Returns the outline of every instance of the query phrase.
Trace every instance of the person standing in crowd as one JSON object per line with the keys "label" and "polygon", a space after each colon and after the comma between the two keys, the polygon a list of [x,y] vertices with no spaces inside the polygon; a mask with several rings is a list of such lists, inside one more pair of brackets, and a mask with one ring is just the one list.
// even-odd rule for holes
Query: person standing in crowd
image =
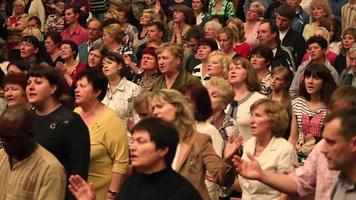
{"label": "person standing in crowd", "polygon": [[[132,165],[137,172],[127,177],[119,193],[117,194],[115,199],[126,200],[153,199],[159,200],[174,199],[181,199],[202,200],[201,196],[194,188],[192,184],[172,169],[171,166],[177,147],[179,140],[179,132],[169,123],[157,118],[147,118],[139,122],[133,129],[133,143],[130,147]],[[92,184],[88,184],[79,176],[72,176],[70,179],[70,184],[69,188],[78,200],[94,200],[95,196]]]}
{"label": "person standing in crowd", "polygon": [[218,22],[215,20],[211,20],[207,22],[204,26],[204,33],[205,31],[204,37],[206,38],[210,38],[216,40],[217,38],[218,31],[222,28],[222,25]]}
{"label": "person standing in crowd", "polygon": [[79,107],[75,109],[75,112],[79,114],[89,129],[91,146],[90,151],[90,164],[88,181],[93,183],[97,199],[113,199],[120,190],[122,184],[127,173],[128,163],[128,142],[125,125],[118,114],[103,104],[101,102],[105,95],[107,89],[108,81],[106,77],[99,71],[88,71],[80,75],[75,92],[76,102]]}
{"label": "person standing in crowd", "polygon": [[62,42],[62,37],[61,39],[60,33],[54,31],[50,31],[46,33],[44,43],[45,48],[48,55],[50,59],[48,64],[53,67],[56,66],[57,62],[63,62],[63,58],[62,60],[61,55],[60,47]]}
{"label": "person standing in crowd", "polygon": [[271,72],[269,69],[269,65],[271,62],[273,57],[273,53],[271,49],[268,47],[264,45],[258,45],[253,48],[250,55],[250,61],[254,69],[256,70],[261,87],[260,93],[267,96],[268,95],[272,92],[271,89]]}
{"label": "person standing in crowd", "polygon": [[29,35],[28,36],[24,36],[21,40],[20,47],[20,59],[25,62],[26,62],[32,67],[37,64],[48,64],[43,61],[44,60],[43,56],[43,50],[40,42],[35,36]]}
{"label": "person standing in crowd", "polygon": [[286,2],[288,6],[289,6],[295,10],[295,14],[296,14],[292,22],[291,27],[294,31],[295,31],[301,36],[303,32],[305,25],[309,23],[309,19],[310,17],[309,13],[304,10],[300,5],[302,1],[303,0],[287,0]]}
{"label": "person standing in crowd", "polygon": [[262,17],[264,14],[265,8],[262,4],[257,1],[255,2],[254,2],[250,5],[249,6],[246,16],[246,21],[244,24],[244,28],[246,41],[249,45],[253,46],[257,44],[258,44],[257,35],[258,37],[258,29],[260,25],[262,18]]}
{"label": "person standing in crowd", "polygon": [[196,20],[196,25],[199,25],[204,26],[207,21],[209,20],[209,16],[207,12],[208,5],[207,7],[208,2],[205,0],[192,0],[192,6],[191,4]]}
{"label": "person standing in crowd", "polygon": [[45,32],[54,31],[58,33],[61,33],[64,29],[64,25],[65,23],[63,13],[64,15],[64,10],[65,6],[64,2],[59,1],[55,3],[47,2],[46,3],[46,7],[51,9],[52,13],[53,14],[48,15],[45,24]]}
{"label": "person standing in crowd", "polygon": [[356,73],[356,43],[354,43],[350,49],[348,55],[349,60],[349,64],[346,69],[344,69],[340,77],[340,85],[350,85],[356,87],[356,78],[354,78]]}
{"label": "person standing in crowd", "polygon": [[250,106],[256,101],[263,98],[267,97],[259,93],[261,87],[258,80],[258,76],[251,63],[247,59],[240,57],[236,58],[233,58],[230,67],[229,66],[228,80],[232,85],[234,92],[234,98],[225,109],[226,113],[231,117],[236,120],[237,124],[239,128],[240,135],[242,135],[245,141],[252,137],[251,133],[250,122]]}
{"label": "person standing in crowd", "polygon": [[102,41],[101,39],[103,35],[103,30],[102,23],[100,20],[93,18],[88,21],[88,25],[87,29],[88,33],[88,41],[79,45],[78,48],[78,58],[80,62],[81,63],[85,65],[85,64],[89,64],[87,63],[88,59],[88,53],[91,48],[95,45],[101,45]]}
{"label": "person standing in crowd", "polygon": [[65,23],[66,27],[61,33],[62,39],[65,40],[70,40],[74,42],[78,45],[88,41],[88,31],[79,24],[80,10],[79,8],[74,6],[70,6],[66,4],[67,5],[64,11],[65,17]]}
{"label": "person standing in crowd", "polygon": [[33,140],[33,132],[31,132],[32,121],[30,113],[27,108],[20,106],[8,107],[0,118],[0,138],[4,145],[3,149],[0,149],[0,169],[1,173],[0,184],[0,198],[5,199],[46,200],[44,199],[63,200],[64,198],[66,185],[65,170],[59,161],[47,150]]}
{"label": "person standing in crowd", "polygon": [[195,56],[201,63],[193,68],[192,75],[199,78],[200,80],[204,80],[207,76],[208,60],[209,56],[213,51],[218,50],[218,46],[216,41],[214,39],[208,38],[200,38],[198,42],[198,47],[197,52]]}
{"label": "person standing in crowd", "polygon": [[171,43],[180,45],[181,44],[185,43],[185,37],[191,26],[195,24],[196,20],[192,9],[191,8],[184,5],[176,5],[172,8],[174,9],[173,14],[173,19],[171,23],[169,23],[169,29],[172,34],[171,37]]}
{"label": "person standing in crowd", "polygon": [[221,16],[225,21],[235,16],[235,10],[234,6],[232,2],[227,0],[210,0],[208,6],[208,12],[207,12],[210,17],[215,16]]}
{"label": "person standing in crowd", "polygon": [[292,114],[291,131],[289,139],[289,142],[294,145],[298,153],[298,159],[300,163],[304,163],[309,154],[314,147],[322,138],[322,131],[324,127],[324,119],[327,113],[327,108],[330,102],[330,97],[332,93],[336,88],[336,84],[329,70],[322,64],[317,64],[311,63],[306,67],[299,91],[299,96],[292,101]]}
{"label": "person standing in crowd", "polygon": [[89,70],[97,70],[101,71],[102,67],[102,62],[104,57],[107,53],[107,49],[102,45],[93,45],[95,46],[91,47],[88,53],[87,57],[87,62],[86,69]]}
{"label": "person standing in crowd", "polygon": [[237,36],[234,31],[230,28],[229,27],[225,27],[219,30],[217,40],[219,44],[220,50],[226,56],[230,59],[231,59],[235,56],[238,55],[234,49],[235,46],[237,41]]}
{"label": "person standing in crowd", "polygon": [[248,43],[247,43],[245,35],[244,24],[239,18],[232,18],[227,21],[227,27],[231,28],[235,33],[236,35],[236,43],[234,49],[238,56],[239,55],[245,58],[248,58],[249,55],[251,50],[251,45]]}
{"label": "person standing in crowd", "polygon": [[8,73],[4,78],[4,93],[6,102],[8,107],[16,106],[21,105],[29,109],[31,106],[27,99],[26,93],[27,77],[28,79],[27,74],[23,73]]}
{"label": "person standing in crowd", "polygon": [[334,65],[333,65],[340,75],[344,69],[348,68],[349,64],[350,66],[351,61],[349,58],[350,50],[354,43],[355,45],[356,41],[356,27],[354,28],[347,28],[347,29],[343,31],[342,36],[341,47],[339,55],[336,57]]}
{"label": "person standing in crowd", "polygon": [[355,17],[356,19],[356,14],[353,9],[354,9],[355,5],[356,5],[356,1],[354,0],[349,0],[346,4],[342,6],[341,11],[341,24],[342,30],[344,30],[351,27],[356,27],[356,22]]}
{"label": "person standing in crowd", "polygon": [[[34,107],[32,111],[33,125],[31,130],[34,134],[34,140],[53,154],[59,160],[66,170],[67,178],[73,174],[78,174],[85,179],[87,179],[88,173],[90,153],[90,142],[88,129],[80,116],[69,110],[59,101],[62,96],[64,82],[59,73],[53,68],[46,66],[34,66],[29,72],[29,77],[27,83],[26,92],[28,100]],[[68,190],[66,194],[66,199],[73,199]]]}

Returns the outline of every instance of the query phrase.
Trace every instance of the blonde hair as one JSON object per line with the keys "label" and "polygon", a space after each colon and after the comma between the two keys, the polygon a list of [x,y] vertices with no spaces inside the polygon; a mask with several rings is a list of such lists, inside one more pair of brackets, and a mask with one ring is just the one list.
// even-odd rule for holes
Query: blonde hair
{"label": "blonde hair", "polygon": [[234,99],[235,94],[232,86],[226,79],[219,77],[212,77],[204,83],[207,89],[211,88],[212,87],[216,87],[219,93],[220,98],[225,107],[226,106]]}
{"label": "blonde hair", "polygon": [[[105,13],[105,19],[113,19],[118,22],[119,21],[119,17],[118,12],[117,10],[113,8],[109,8]],[[111,17],[108,16],[112,15],[111,16]]]}
{"label": "blonde hair", "polygon": [[157,90],[152,93],[152,102],[155,101],[162,103],[162,102],[166,102],[173,105],[177,110],[176,115],[176,117],[173,123],[179,132],[180,136],[180,140],[185,141],[183,140],[188,140],[193,136],[195,128],[195,122],[193,113],[188,104],[184,96],[179,92],[175,90],[165,89],[160,89],[162,90]]}
{"label": "blonde hair", "polygon": [[319,36],[323,37],[329,44],[330,39],[330,35],[328,30],[324,27],[316,27],[314,33],[315,36],[315,32],[318,30],[321,31],[322,34]]}
{"label": "blonde hair", "polygon": [[233,17],[235,18],[231,18],[227,21],[226,25],[227,24],[231,23],[237,26],[238,30],[239,31],[234,33],[237,35],[238,39],[237,41],[240,42],[242,42],[246,40],[245,35],[244,27],[244,23],[238,18],[237,18]]}
{"label": "blonde hair", "polygon": [[253,103],[250,108],[250,113],[252,113],[257,107],[262,106],[264,110],[265,113],[269,116],[271,125],[272,133],[274,137],[282,137],[289,124],[289,119],[287,110],[279,103],[270,99],[265,98],[257,100],[255,103]]}
{"label": "blonde hair", "polygon": [[[283,75],[283,79],[285,83],[285,89],[281,92],[283,92],[283,95],[281,101],[280,100],[281,105],[285,107],[287,109],[290,104],[291,98],[289,93],[288,90],[289,87],[292,79],[293,79],[293,75],[289,70],[287,67],[283,66],[278,66],[274,68],[273,67],[271,74],[271,76],[278,75],[276,74],[281,74]],[[272,94],[271,94],[267,97],[272,98]]]}
{"label": "blonde hair", "polygon": [[223,78],[227,79],[228,75],[228,73],[229,67],[231,63],[231,59],[225,55],[225,54],[218,50],[217,50],[215,51],[214,51],[209,54],[208,60],[209,62],[212,57],[219,57],[218,59],[222,67],[223,74]]}
{"label": "blonde hair", "polygon": [[[326,0],[312,0],[310,4],[310,12],[311,14],[312,12],[312,11],[315,7],[320,6],[323,8],[325,13],[326,13],[325,17],[331,19],[333,18],[333,16],[331,8],[329,2]],[[312,13],[311,15],[312,21],[316,21],[315,20],[312,15]]]}
{"label": "blonde hair", "polygon": [[180,63],[179,67],[181,67],[183,64],[184,53],[184,49],[176,44],[168,43],[162,43],[156,50],[156,54],[157,56],[162,53],[166,50],[170,52],[173,56],[180,59]]}
{"label": "blonde hair", "polygon": [[241,64],[242,68],[243,68],[246,70],[247,76],[245,82],[249,91],[260,91],[261,89],[260,83],[258,77],[256,70],[254,69],[252,64],[246,58],[240,57],[236,57],[232,59],[231,63],[235,64],[236,65]]}
{"label": "blonde hair", "polygon": [[224,27],[218,31],[218,39],[221,34],[226,34],[228,38],[229,38],[235,41],[235,42],[239,41],[238,35],[236,34],[234,30],[233,30],[229,27]]}
{"label": "blonde hair", "polygon": [[121,43],[123,38],[124,34],[121,29],[121,26],[119,24],[113,23],[115,24],[111,24],[103,28],[103,32],[106,32],[110,37],[115,39],[117,42]]}
{"label": "blonde hair", "polygon": [[144,11],[143,9],[143,14],[149,14],[150,22],[153,22],[158,16],[154,10],[155,9],[145,9]]}
{"label": "blonde hair", "polygon": [[42,39],[42,35],[41,31],[38,28],[28,27],[27,28],[23,30],[22,34],[23,38],[25,36],[31,36],[29,35],[35,36],[40,42]]}
{"label": "blonde hair", "polygon": [[261,17],[263,17],[265,11],[265,7],[260,2],[256,1],[252,3],[249,8],[252,8],[256,9],[257,14]]}

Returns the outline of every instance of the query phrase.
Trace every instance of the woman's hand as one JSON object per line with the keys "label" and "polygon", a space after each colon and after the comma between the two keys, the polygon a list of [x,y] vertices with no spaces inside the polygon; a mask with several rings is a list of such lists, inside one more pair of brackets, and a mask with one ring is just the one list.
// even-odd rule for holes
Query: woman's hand
{"label": "woman's hand", "polygon": [[231,161],[233,157],[233,156],[236,152],[241,146],[243,142],[243,138],[244,137],[240,136],[237,138],[233,136],[229,136],[228,138],[228,142],[226,144],[224,151],[224,158],[228,163],[232,163]]}
{"label": "woman's hand", "polygon": [[233,163],[235,167],[237,172],[242,176],[249,179],[256,180],[260,180],[262,176],[262,172],[263,173],[260,165],[258,162],[251,153],[247,152],[247,156],[250,160],[251,161],[246,161],[241,159],[241,157],[235,155],[233,159]]}
{"label": "woman's hand", "polygon": [[61,62],[57,62],[56,65],[56,69],[63,74],[66,74],[67,73],[67,69],[63,63]]}
{"label": "woman's hand", "polygon": [[74,196],[77,200],[94,200],[96,199],[96,195],[94,189],[93,190],[93,185],[92,183],[88,183],[78,175],[71,175],[69,179],[70,185],[69,184],[69,189]]}

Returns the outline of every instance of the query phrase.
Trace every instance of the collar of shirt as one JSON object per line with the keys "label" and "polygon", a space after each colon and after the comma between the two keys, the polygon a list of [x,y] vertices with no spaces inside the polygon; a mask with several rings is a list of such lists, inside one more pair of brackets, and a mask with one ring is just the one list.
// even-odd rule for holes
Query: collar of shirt
{"label": "collar of shirt", "polygon": [[347,192],[350,191],[356,191],[356,182],[352,183],[349,183],[347,180],[347,178],[345,174],[341,172],[340,173],[338,177],[338,183],[343,187],[344,187]]}
{"label": "collar of shirt", "polygon": [[71,33],[69,29],[70,28],[65,29],[64,31],[68,33],[70,35],[79,34],[79,32],[80,32],[82,27],[78,24],[80,23],[77,23],[76,27],[75,27],[73,32]]}
{"label": "collar of shirt", "polygon": [[116,92],[117,91],[119,91],[124,92],[125,90],[125,82],[127,81],[125,77],[124,76],[116,87],[114,91],[113,92],[112,94],[111,91],[109,87],[109,84],[107,90],[107,95],[109,98],[110,100],[112,97]]}

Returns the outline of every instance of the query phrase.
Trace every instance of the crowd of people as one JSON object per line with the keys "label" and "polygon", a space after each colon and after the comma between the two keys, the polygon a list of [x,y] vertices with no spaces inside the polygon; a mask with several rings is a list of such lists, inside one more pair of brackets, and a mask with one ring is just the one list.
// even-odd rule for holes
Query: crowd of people
{"label": "crowd of people", "polygon": [[244,200],[257,199],[326,199],[341,200],[356,199],[356,61],[356,0],[238,0],[134,0],[130,1],[112,0],[0,0],[0,199],[24,199],[28,200],[57,199],[97,200],[126,199],[181,199],[224,200],[238,198]]}

